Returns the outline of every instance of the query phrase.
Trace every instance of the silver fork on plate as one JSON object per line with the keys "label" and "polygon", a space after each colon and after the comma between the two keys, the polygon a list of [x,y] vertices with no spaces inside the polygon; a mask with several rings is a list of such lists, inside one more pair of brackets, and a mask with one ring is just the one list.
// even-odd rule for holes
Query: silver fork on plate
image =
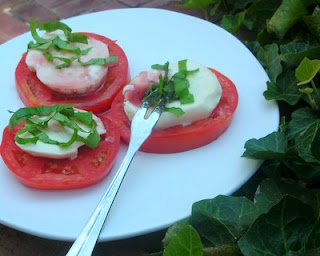
{"label": "silver fork on plate", "polygon": [[138,109],[133,118],[131,124],[131,137],[127,152],[122,163],[107,190],[103,196],[80,234],[71,247],[66,256],[90,256],[92,253],[99,236],[117,193],[128,169],[135,154],[146,139],[148,138],[160,117],[165,105],[163,101],[161,101],[148,116],[147,112],[150,107],[149,101],[144,101]]}

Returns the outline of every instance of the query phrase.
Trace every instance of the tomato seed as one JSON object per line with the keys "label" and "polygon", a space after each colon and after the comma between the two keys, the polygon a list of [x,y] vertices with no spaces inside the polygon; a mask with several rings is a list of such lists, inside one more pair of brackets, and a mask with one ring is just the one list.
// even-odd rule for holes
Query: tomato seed
{"label": "tomato seed", "polygon": [[25,152],[19,151],[12,151],[12,152],[14,156],[14,157],[21,167],[24,167],[27,163],[29,157],[28,156]]}

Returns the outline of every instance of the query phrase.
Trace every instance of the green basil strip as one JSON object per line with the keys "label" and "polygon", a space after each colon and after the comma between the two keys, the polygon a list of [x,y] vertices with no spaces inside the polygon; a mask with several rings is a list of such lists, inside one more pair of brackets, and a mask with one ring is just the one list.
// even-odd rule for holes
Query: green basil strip
{"label": "green basil strip", "polygon": [[187,71],[187,60],[182,60],[178,62],[179,73],[180,72]]}
{"label": "green basil strip", "polygon": [[37,133],[34,133],[35,137],[39,139],[38,140],[43,142],[43,143],[55,145],[63,147],[67,147],[71,145],[76,141],[77,135],[77,130],[75,129],[72,136],[71,137],[69,141],[65,142],[61,142],[56,140],[52,140],[45,132],[38,131]]}
{"label": "green basil strip", "polygon": [[88,137],[86,138],[84,142],[86,146],[90,147],[91,148],[96,148],[98,145],[100,141],[100,136],[96,130],[93,131],[95,132],[90,133]]}
{"label": "green basil strip", "polygon": [[102,58],[95,58],[88,60],[90,61],[84,62],[82,62],[79,58],[79,63],[82,65],[103,65],[107,64],[111,62],[115,62],[118,61],[118,57],[114,56],[110,56],[112,57]]}
{"label": "green basil strip", "polygon": [[51,118],[59,122],[61,125],[66,126],[72,129],[80,131],[85,133],[89,133],[91,131],[87,131],[81,128],[77,123],[73,121],[68,117],[59,112],[58,112]]}
{"label": "green basil strip", "polygon": [[[13,116],[15,115],[20,117],[26,121],[25,126],[17,132],[16,137],[16,142],[21,144],[32,143],[34,144],[40,141],[44,143],[49,144],[57,145],[63,147],[67,147],[71,145],[76,141],[81,141],[86,145],[91,148],[97,147],[100,141],[100,136],[96,129],[97,125],[93,118],[92,113],[84,112],[76,112],[67,105],[65,106],[58,106],[39,108],[25,108],[14,113]],[[46,133],[44,129],[48,128],[48,122],[52,119],[59,122],[63,126],[70,127],[73,131],[71,138],[67,142],[63,142],[51,139]],[[44,112],[46,113],[51,112],[50,115],[45,118],[34,118],[35,114],[39,113]],[[72,119],[76,120],[88,126],[89,131],[83,129],[75,122]],[[84,138],[77,133],[82,132],[89,133],[88,137]],[[32,137],[29,136],[25,137],[18,136],[28,132]],[[28,115],[31,118],[27,118]]]}
{"label": "green basil strip", "polygon": [[84,44],[88,44],[88,37],[85,35],[78,33],[67,33],[66,36],[67,36],[67,40],[70,42],[80,43]]}
{"label": "green basil strip", "polygon": [[194,102],[194,96],[188,92],[187,91],[184,95],[183,93],[183,96],[180,96],[180,103],[183,104],[189,104]]}
{"label": "green basil strip", "polygon": [[78,135],[78,132],[75,128],[72,136],[68,142],[58,144],[62,147],[67,147],[72,145],[77,139]]}
{"label": "green basil strip", "polygon": [[165,112],[169,112],[173,114],[178,117],[184,114],[185,113],[181,108],[171,107],[169,108],[165,108],[164,110]]}
{"label": "green basil strip", "polygon": [[20,108],[18,111],[14,112],[10,119],[9,124],[9,128],[11,129],[16,126],[20,124],[22,122],[34,116],[40,116],[38,117],[48,116],[54,112],[56,111],[59,112],[63,110],[69,109],[73,107],[69,105],[57,105],[55,106],[48,106],[30,107]]}
{"label": "green basil strip", "polygon": [[54,58],[53,57],[51,53],[49,52],[44,52],[43,55],[49,62],[52,62]]}
{"label": "green basil strip", "polygon": [[30,43],[29,41],[28,48],[29,49],[34,49],[41,50],[45,51],[43,50],[48,50],[52,45],[52,41],[48,41],[48,42],[43,44],[35,43],[31,41]]}
{"label": "green basil strip", "polygon": [[169,66],[169,62],[167,62],[163,65],[157,64],[152,65],[151,68],[154,69],[159,70],[168,71]]}
{"label": "green basil strip", "polygon": [[47,32],[52,32],[56,30],[61,30],[65,32],[70,32],[73,30],[70,27],[63,23],[59,21],[52,21],[50,22],[42,22],[39,26],[39,30],[45,30]]}
{"label": "green basil strip", "polygon": [[83,50],[81,50],[80,56],[82,56],[86,55],[91,51],[92,47],[88,48],[87,48]]}
{"label": "green basil strip", "polygon": [[39,36],[36,30],[37,28],[38,20],[34,19],[36,20],[32,20],[29,24],[30,24],[30,28],[31,34],[35,41],[40,44],[44,44],[50,41],[51,40],[45,39]]}
{"label": "green basil strip", "polygon": [[14,113],[11,117],[9,123],[9,128],[10,130],[14,127],[18,125],[25,120],[33,116],[43,116],[43,114],[48,115],[51,113],[52,109],[51,107],[40,109],[41,108],[26,107],[24,108],[22,108],[15,112]]}
{"label": "green basil strip", "polygon": [[[47,39],[43,38],[38,35],[37,30],[38,21],[33,19],[30,23],[30,27],[31,33],[33,37],[36,42],[29,42],[28,49],[35,49],[39,50],[44,51],[43,54],[48,61],[51,62],[55,59],[62,61],[63,63],[56,66],[56,68],[61,69],[70,66],[73,61],[77,60],[82,65],[105,65],[109,63],[118,61],[118,57],[114,56],[106,58],[94,58],[87,61],[81,61],[81,56],[87,55],[91,51],[92,47],[82,50],[78,47],[70,43],[77,43],[88,44],[88,37],[80,33],[71,33],[71,28],[65,24],[59,21],[44,22],[39,25],[39,30],[43,30],[49,33],[58,30],[62,30],[68,40],[64,40],[57,36],[52,39]],[[53,46],[60,50],[67,51],[74,53],[75,55],[70,58],[67,58],[59,56],[54,56],[48,51]]]}
{"label": "green basil strip", "polygon": [[57,59],[63,62],[63,63],[56,66],[57,69],[61,69],[65,67],[70,66],[71,64],[74,60],[73,58],[69,59],[69,58],[60,57],[56,56],[53,56],[53,59]]}
{"label": "green basil strip", "polygon": [[23,138],[22,138],[17,135],[15,137],[15,141],[19,144],[23,145],[28,143],[37,144],[35,143],[39,140],[38,139],[37,137]]}
{"label": "green basil strip", "polygon": [[69,51],[75,52],[76,54],[80,54],[81,52],[80,48],[73,45],[72,45],[67,41],[62,40],[59,36],[56,36],[52,41],[52,43],[60,49],[64,50]]}
{"label": "green basil strip", "polygon": [[186,79],[176,79],[178,80],[174,81],[174,87],[175,91],[178,96],[182,95],[184,92],[188,90],[189,83],[188,82]]}
{"label": "green basil strip", "polygon": [[73,117],[83,123],[88,126],[92,123],[94,122],[95,124],[92,113],[88,112],[77,112],[75,113],[74,113]]}

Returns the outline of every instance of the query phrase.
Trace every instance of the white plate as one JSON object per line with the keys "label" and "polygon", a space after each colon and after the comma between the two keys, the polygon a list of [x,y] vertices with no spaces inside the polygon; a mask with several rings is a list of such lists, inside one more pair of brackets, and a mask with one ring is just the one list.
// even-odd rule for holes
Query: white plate
{"label": "white plate", "polygon": [[[162,229],[179,220],[190,215],[192,203],[199,200],[233,192],[249,179],[259,166],[261,162],[241,158],[247,139],[262,137],[277,129],[279,122],[279,112],[276,104],[265,100],[262,94],[266,87],[267,75],[256,59],[238,39],[217,26],[203,20],[182,14],[158,9],[121,9],[89,14],[69,19],[65,22],[76,31],[89,31],[103,35],[116,40],[126,53],[128,58],[132,77],[156,63],[162,64],[168,61],[175,61],[186,58],[196,60],[225,74],[236,84],[239,94],[239,104],[230,127],[219,139],[205,147],[183,153],[166,155],[138,153],[135,158],[118,194],[100,237],[101,241],[130,237]],[[126,148],[123,144],[112,173],[103,182],[85,189],[69,191],[40,191],[28,188],[19,183],[11,174],[1,160],[0,164],[0,222],[20,230],[43,237],[62,240],[72,240],[76,238],[105,190],[123,158]],[[15,88],[14,75],[15,68],[31,37],[29,32],[0,46],[1,93],[0,98],[0,127],[1,131],[7,124],[10,115],[6,110],[15,110],[22,106]]]}

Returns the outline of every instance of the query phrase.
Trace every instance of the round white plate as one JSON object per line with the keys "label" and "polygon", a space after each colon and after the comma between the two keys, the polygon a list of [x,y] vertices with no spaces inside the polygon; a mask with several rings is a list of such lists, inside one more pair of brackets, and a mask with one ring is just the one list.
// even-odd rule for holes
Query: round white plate
{"label": "round white plate", "polygon": [[[133,161],[112,208],[100,237],[100,241],[105,241],[134,236],[165,228],[179,220],[190,215],[192,203],[202,199],[212,198],[220,194],[231,194],[252,176],[262,162],[241,158],[247,139],[262,137],[276,130],[279,123],[279,113],[276,103],[266,101],[262,94],[266,88],[267,74],[255,58],[239,40],[219,27],[200,19],[182,14],[158,9],[120,9],[94,13],[72,18],[65,21],[75,31],[88,31],[100,34],[116,40],[126,53],[128,58],[132,77],[156,63],[162,64],[168,61],[176,61],[187,58],[192,59],[218,70],[230,78],[236,84],[239,94],[239,104],[231,125],[225,133],[211,144],[198,149],[182,153],[165,155],[138,153]],[[8,226],[42,237],[63,240],[72,240],[77,237],[110,182],[121,162],[127,147],[122,145],[121,151],[110,175],[99,184],[83,189],[68,191],[43,191],[31,189],[19,183],[8,170],[0,159],[0,222]],[[28,32],[0,46],[1,93],[0,98],[0,127],[1,131],[7,124],[10,116],[7,110],[15,110],[23,106],[15,90],[14,71],[22,53],[26,50],[27,44],[32,38]]]}

